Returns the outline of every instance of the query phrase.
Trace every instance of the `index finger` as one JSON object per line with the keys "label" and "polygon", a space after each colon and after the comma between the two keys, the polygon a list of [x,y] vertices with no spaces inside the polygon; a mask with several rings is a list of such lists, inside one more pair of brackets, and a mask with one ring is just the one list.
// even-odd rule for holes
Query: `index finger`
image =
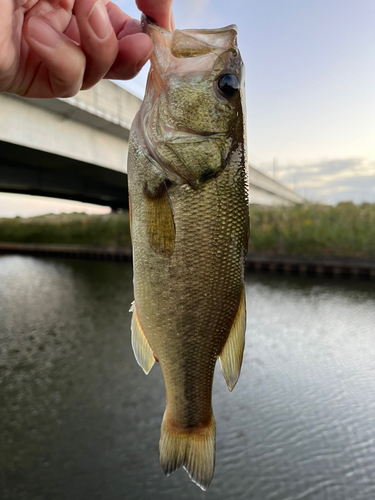
{"label": "index finger", "polygon": [[136,3],[139,10],[152,19],[160,26],[170,31],[174,30],[174,23],[172,13],[172,6],[173,0],[136,0]]}
{"label": "index finger", "polygon": [[18,54],[14,43],[14,39],[17,35],[13,33],[14,25],[13,17],[14,15],[14,5],[12,1],[6,0],[0,0],[0,48],[1,46],[0,55],[0,89],[6,88],[9,83],[8,80],[12,78],[12,71],[14,71],[17,63]]}

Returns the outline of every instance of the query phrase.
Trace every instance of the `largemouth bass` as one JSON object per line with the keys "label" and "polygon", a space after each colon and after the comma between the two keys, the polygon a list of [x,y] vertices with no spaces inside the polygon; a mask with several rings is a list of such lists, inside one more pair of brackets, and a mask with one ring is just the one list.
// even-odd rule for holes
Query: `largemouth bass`
{"label": "largemouth bass", "polygon": [[215,425],[211,402],[212,387],[215,364],[219,357],[229,390],[233,389],[239,377],[244,348],[245,322],[244,265],[247,251],[248,231],[248,178],[245,148],[244,113],[244,68],[237,45],[237,30],[235,25],[213,30],[176,30],[170,33],[143,17],[144,31],[149,34],[154,44],[145,97],[131,128],[128,166],[134,275],[134,296],[132,324],[132,344],[137,362],[147,374],[156,360],[160,363],[166,390],[166,408],[161,428],[160,459],[162,468],[167,476],[183,465],[192,480],[206,490],[212,479],[215,456]]}

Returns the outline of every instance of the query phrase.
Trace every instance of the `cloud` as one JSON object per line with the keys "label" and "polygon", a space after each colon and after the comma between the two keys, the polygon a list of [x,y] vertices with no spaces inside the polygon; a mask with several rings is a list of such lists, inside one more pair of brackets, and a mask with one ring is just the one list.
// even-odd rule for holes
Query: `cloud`
{"label": "cloud", "polygon": [[363,175],[356,177],[348,177],[343,179],[331,180],[327,183],[327,187],[328,185],[331,189],[336,186],[345,187],[349,189],[355,190],[362,189],[369,190],[370,192],[374,190],[375,175]]}
{"label": "cloud", "polygon": [[298,176],[298,179],[302,181],[314,179],[319,181],[320,180],[326,179],[356,172],[357,170],[357,166],[364,161],[360,158],[350,158],[348,159],[322,160],[314,163],[309,163],[286,165],[278,168],[278,173],[286,182],[294,176]]}
{"label": "cloud", "polygon": [[[375,161],[369,161],[364,158],[354,157],[353,158],[323,159],[319,161],[298,163],[293,163],[278,165],[272,169],[277,173],[276,181],[277,180],[287,185],[303,196],[313,201],[320,201],[334,204],[338,202],[351,200],[357,203],[366,201],[371,202],[375,202]],[[270,167],[268,166],[268,174],[270,174]]]}

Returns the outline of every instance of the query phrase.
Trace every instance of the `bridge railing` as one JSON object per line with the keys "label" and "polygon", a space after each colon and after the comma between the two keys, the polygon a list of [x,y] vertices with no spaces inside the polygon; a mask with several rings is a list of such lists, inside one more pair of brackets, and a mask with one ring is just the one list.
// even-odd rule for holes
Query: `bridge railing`
{"label": "bridge railing", "polygon": [[70,104],[80,109],[105,120],[129,129],[134,117],[140,106],[142,101],[135,96],[127,92],[122,88],[112,82],[106,80],[102,80],[99,85],[94,86],[92,89],[79,92],[76,96],[69,98],[59,100]]}

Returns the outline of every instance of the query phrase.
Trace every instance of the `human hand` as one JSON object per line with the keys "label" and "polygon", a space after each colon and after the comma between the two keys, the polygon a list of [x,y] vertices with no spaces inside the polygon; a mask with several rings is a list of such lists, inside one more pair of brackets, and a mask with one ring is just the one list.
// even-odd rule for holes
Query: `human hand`
{"label": "human hand", "polygon": [[[133,78],[149,58],[152,51],[152,44],[150,38],[142,32],[140,22],[128,16],[116,5],[109,0],[0,0],[0,90],[28,97],[41,98],[68,97],[76,94],[79,90],[90,88],[102,78],[125,79]],[[173,21],[171,11],[172,0],[135,0],[139,9],[166,29],[171,29]]]}

